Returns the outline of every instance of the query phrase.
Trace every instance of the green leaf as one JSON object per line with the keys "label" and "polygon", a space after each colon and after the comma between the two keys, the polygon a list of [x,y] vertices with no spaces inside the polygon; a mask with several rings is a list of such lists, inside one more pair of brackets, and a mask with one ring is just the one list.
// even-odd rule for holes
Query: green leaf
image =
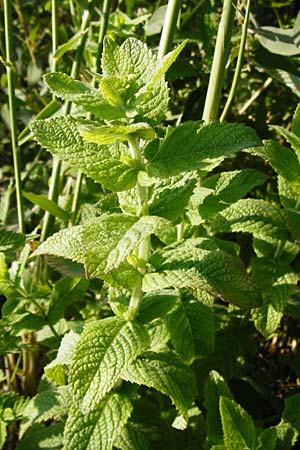
{"label": "green leaf", "polygon": [[292,123],[291,128],[292,133],[299,137],[300,137],[300,103],[299,103],[294,113],[293,119]]}
{"label": "green leaf", "polygon": [[290,182],[292,186],[299,187],[300,185],[300,165],[298,159],[295,154],[292,150],[288,148],[283,146],[277,142],[272,140],[264,141],[264,146],[256,148],[253,153],[261,157],[265,160],[267,160],[272,167],[279,175],[283,177]]}
{"label": "green leaf", "polygon": [[92,113],[97,117],[106,120],[112,120],[125,117],[125,112],[115,107],[107,102],[99,91],[85,83],[75,80],[66,74],[64,73],[54,72],[44,75],[44,79],[52,93],[56,96],[66,101],[70,101],[83,107],[87,111]]}
{"label": "green leaf", "polygon": [[105,272],[108,272],[117,267],[130,255],[131,255],[136,247],[144,241],[144,239],[148,237],[152,234],[154,234],[160,237],[166,229],[172,227],[171,243],[176,239],[176,235],[174,232],[174,228],[170,222],[158,216],[143,216],[131,226],[113,247],[108,254]]}
{"label": "green leaf", "polygon": [[121,110],[126,110],[126,106],[121,94],[126,94],[125,89],[126,85],[118,78],[114,77],[101,77],[99,81],[99,88],[107,102]]}
{"label": "green leaf", "polygon": [[129,424],[127,424],[123,429],[121,433],[114,444],[114,447],[121,450],[151,450],[151,446],[148,440],[143,433]]}
{"label": "green leaf", "polygon": [[258,437],[258,446],[256,450],[274,450],[276,449],[277,437],[276,429],[275,427],[271,427],[271,428],[266,429],[261,432]]}
{"label": "green leaf", "polygon": [[49,307],[47,315],[48,320],[51,324],[55,324],[58,320],[64,316],[64,311],[66,307],[70,304],[82,299],[87,289],[89,284],[87,280],[80,278],[75,279],[70,277],[65,277],[60,280],[55,284],[54,288],[51,293]]}
{"label": "green leaf", "polygon": [[219,373],[215,371],[211,371],[208,376],[205,383],[204,392],[204,405],[207,411],[206,420],[207,430],[208,436],[208,440],[210,444],[223,444],[223,435],[220,411],[219,405],[221,396],[227,398],[232,399],[232,395],[224,379]]}
{"label": "green leaf", "polygon": [[90,276],[97,277],[104,277],[106,273],[107,260],[111,252],[113,252],[119,242],[130,228],[132,227],[138,218],[123,214],[112,214],[110,215],[104,215],[90,221],[83,225],[83,244],[86,254],[86,260],[87,270]]}
{"label": "green leaf", "polygon": [[17,445],[16,450],[61,450],[63,447],[62,439],[63,441],[63,433],[64,425],[61,423],[53,423],[48,426],[43,425],[39,424],[35,424],[25,435],[21,442]]}
{"label": "green leaf", "polygon": [[270,26],[266,26],[256,29],[256,34],[259,41],[266,49],[273,53],[286,56],[292,56],[300,54],[300,47],[298,38],[300,30],[299,23],[298,26],[288,29],[284,29]]}
{"label": "green leaf", "polygon": [[55,420],[57,421],[62,420],[67,417],[71,402],[71,398],[68,386],[62,386],[50,390],[42,391],[30,399],[23,412],[23,418],[20,426],[19,437],[22,438],[25,433],[33,424],[46,422],[50,420]]}
{"label": "green leaf", "polygon": [[80,134],[83,138],[85,140],[89,142],[101,145],[105,145],[128,141],[130,138],[139,137],[145,140],[151,140],[155,138],[155,133],[153,129],[146,123],[136,123],[131,125],[118,125],[106,126],[84,125],[80,126],[79,129]]}
{"label": "green leaf", "polygon": [[21,247],[24,246],[26,237],[24,234],[2,229],[0,229],[0,251],[16,250]]}
{"label": "green leaf", "polygon": [[178,299],[177,303],[177,307],[172,310],[166,317],[166,322],[171,338],[173,344],[176,351],[179,356],[185,363],[190,364],[197,358],[204,357],[211,353],[214,348],[214,321],[212,308],[209,307],[193,299]]}
{"label": "green leaf", "polygon": [[4,445],[6,440],[7,434],[7,424],[4,420],[0,419],[0,446],[3,448]]}
{"label": "green leaf", "polygon": [[196,178],[191,177],[191,174],[187,174],[182,176],[172,177],[168,179],[161,180],[155,183],[153,194],[149,201],[149,214],[160,216],[173,221],[177,220],[183,213],[185,208],[186,207],[191,196],[196,183]]}
{"label": "green leaf", "polygon": [[279,175],[278,176],[277,181],[278,191],[281,203],[284,208],[296,208],[297,206],[298,199],[300,194],[300,186],[293,184],[285,178]]}
{"label": "green leaf", "polygon": [[249,308],[257,307],[261,305],[261,294],[251,278],[247,275],[243,266],[238,257],[219,250],[212,251],[197,247],[199,240],[189,239],[184,244],[180,244],[174,249],[165,249],[162,256],[164,260],[156,272],[145,274],[143,281],[143,291],[148,292],[159,289],[171,287],[193,289],[191,290],[201,289],[218,296],[240,307]]}
{"label": "green leaf", "polygon": [[75,347],[79,339],[80,335],[72,330],[71,329],[62,339],[60,345],[56,358],[47,365],[44,370],[47,377],[54,381],[58,385],[62,385],[66,384],[66,375],[68,371],[74,353]]}
{"label": "green leaf", "polygon": [[276,449],[283,450],[291,447],[295,444],[300,433],[300,421],[299,398],[300,398],[299,393],[290,397],[285,400],[285,407],[283,413],[282,418],[279,424],[273,427],[276,431],[278,441]]}
{"label": "green leaf", "polygon": [[273,69],[268,71],[269,73],[273,78],[292,90],[293,93],[299,97],[300,97],[300,78],[293,73],[282,69],[277,68],[279,69]]}
{"label": "green leaf", "polygon": [[289,233],[283,216],[280,209],[265,200],[249,199],[241,199],[218,214],[218,216],[212,221],[211,228],[214,233],[239,232],[244,232],[253,234],[255,236],[264,236],[264,235],[280,239],[289,239]]}
{"label": "green leaf", "polygon": [[71,366],[69,380],[74,400],[84,414],[94,410],[107,393],[116,385],[120,377],[122,371],[148,345],[148,336],[143,326],[135,322],[129,322],[119,317],[111,317],[88,324],[82,334],[76,347]]}
{"label": "green leaf", "polygon": [[65,258],[73,261],[79,263],[84,263],[84,255],[82,245],[82,226],[78,225],[73,227],[61,230],[51,236],[38,247],[35,251],[32,256],[43,255],[53,255]]}
{"label": "green leaf", "polygon": [[133,383],[153,388],[168,396],[181,414],[187,419],[188,417],[188,410],[196,394],[196,382],[194,373],[192,369],[180,362],[174,354],[170,352],[158,353],[148,352],[141,355],[123,370],[122,374],[122,378]]}
{"label": "green leaf", "polygon": [[145,29],[146,36],[152,36],[156,34],[160,34],[163,26],[167,8],[167,5],[162,5],[157,8],[152,15],[148,21],[146,22]]}
{"label": "green leaf", "polygon": [[122,163],[120,159],[123,151],[128,148],[122,144],[110,146],[100,146],[96,144],[88,143],[84,141],[79,132],[79,126],[88,123],[84,121],[78,121],[74,118],[69,116],[44,120],[34,121],[31,125],[31,129],[35,138],[41,146],[46,147],[54,155],[63,160],[69,162],[71,166],[79,169],[85,174],[94,180],[102,184],[109,189],[115,191],[127,190],[136,184],[137,174],[137,169],[128,166]]}
{"label": "green leaf", "polygon": [[221,396],[220,399],[220,409],[224,438],[224,442],[226,450],[241,450],[247,448],[251,450],[255,449],[256,436],[253,421],[250,415],[239,405],[231,399]]}
{"label": "green leaf", "polygon": [[49,212],[52,215],[59,218],[65,222],[68,222],[69,218],[69,213],[62,208],[58,206],[55,202],[47,198],[46,196],[23,191],[22,194],[25,198],[34,204],[38,206],[44,210]]}
{"label": "green leaf", "polygon": [[178,295],[176,292],[167,290],[151,294],[146,294],[143,299],[139,313],[139,320],[145,323],[149,323],[155,319],[163,317],[171,311],[172,311],[175,306],[178,299]]}
{"label": "green leaf", "polygon": [[84,414],[74,405],[71,409],[69,415],[65,428],[64,437],[64,450],[90,450],[95,449],[108,450],[112,449],[115,441],[121,433],[124,426],[130,417],[132,410],[132,406],[128,398],[124,395],[118,393],[114,393],[106,396],[94,411]]}
{"label": "green leaf", "polygon": [[180,44],[172,51],[166,54],[163,58],[158,64],[154,72],[151,76],[151,77],[150,81],[146,84],[145,90],[151,90],[154,86],[164,75],[168,70],[173,63],[177,58],[182,51],[186,44],[187,44],[188,40],[187,39]]}
{"label": "green leaf", "polygon": [[81,39],[88,31],[88,28],[84,30],[80,30],[71,37],[68,41],[61,45],[57,47],[56,51],[54,52],[53,57],[57,60],[61,58],[64,54],[70,50],[74,50],[75,49],[80,45]]}
{"label": "green leaf", "polygon": [[205,197],[199,208],[201,216],[206,219],[221,211],[244,196],[255,187],[264,183],[268,177],[264,174],[254,169],[246,169],[240,170],[222,173],[218,179],[214,192]]}
{"label": "green leaf", "polygon": [[146,168],[150,176],[162,178],[167,178],[181,173],[198,169],[205,169],[211,164],[211,160],[225,157],[244,148],[260,145],[260,142],[254,130],[245,126],[240,124],[220,123],[214,123],[200,126],[200,122],[187,122],[172,130],[167,136],[156,152],[147,151],[145,155],[150,162]]}
{"label": "green leaf", "polygon": [[[293,132],[289,131],[282,127],[273,125],[272,128],[274,129],[281,135],[290,143],[298,158],[298,160],[300,159],[300,137],[294,134]],[[298,165],[297,168],[299,165],[299,161],[298,161]]]}

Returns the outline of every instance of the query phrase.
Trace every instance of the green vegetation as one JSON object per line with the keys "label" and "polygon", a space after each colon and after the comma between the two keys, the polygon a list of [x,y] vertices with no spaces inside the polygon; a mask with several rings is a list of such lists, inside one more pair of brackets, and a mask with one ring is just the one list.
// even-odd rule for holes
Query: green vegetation
{"label": "green vegetation", "polygon": [[115,450],[245,450],[285,450],[297,448],[300,429],[299,303],[300,179],[300,78],[298,37],[300,18],[292,1],[270,4],[260,0],[245,3],[198,1],[141,2],[49,1],[42,6],[34,0],[23,2],[4,0],[1,83],[1,129],[0,280],[1,308],[0,331],[0,383],[0,447],[6,450]]}

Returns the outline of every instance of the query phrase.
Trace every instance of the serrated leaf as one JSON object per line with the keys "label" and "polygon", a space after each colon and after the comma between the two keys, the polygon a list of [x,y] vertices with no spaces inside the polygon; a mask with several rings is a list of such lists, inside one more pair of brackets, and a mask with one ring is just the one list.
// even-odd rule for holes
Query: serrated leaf
{"label": "serrated leaf", "polygon": [[121,433],[116,440],[113,446],[121,450],[151,450],[150,443],[144,434],[139,430],[134,428],[131,424],[127,424],[123,429]]}
{"label": "serrated leaf", "polygon": [[265,200],[249,199],[241,199],[218,214],[218,216],[211,222],[211,228],[214,233],[235,232],[244,232],[253,234],[255,236],[264,235],[279,239],[289,239],[289,233],[283,216],[280,209]]}
{"label": "serrated leaf", "polygon": [[86,263],[88,272],[91,276],[98,277],[104,277],[108,258],[110,253],[115,249],[121,239],[137,220],[137,218],[135,217],[123,214],[112,214],[110,215],[105,215],[92,220],[83,225],[83,244],[86,254]]}
{"label": "serrated leaf", "polygon": [[292,123],[291,128],[292,134],[293,132],[296,136],[300,137],[300,103],[299,103],[294,113]]}
{"label": "serrated leaf", "polygon": [[34,136],[41,146],[45,147],[54,155],[63,160],[69,162],[71,166],[79,169],[85,174],[94,180],[99,182],[112,191],[119,191],[128,189],[132,187],[136,184],[137,174],[137,169],[128,166],[122,163],[120,159],[122,152],[127,148],[122,144],[118,144],[111,146],[101,146],[84,141],[79,132],[79,126],[87,122],[82,121],[78,121],[74,118],[69,116],[36,121],[32,122],[31,129]]}
{"label": "serrated leaf", "polygon": [[272,428],[276,430],[278,442],[277,443],[276,449],[283,450],[287,448],[292,448],[294,444],[295,444],[300,433],[300,429],[299,398],[299,393],[290,397],[285,400],[285,406],[280,423]]}
{"label": "serrated leaf", "polygon": [[208,440],[210,444],[223,444],[223,435],[220,411],[219,407],[220,397],[222,396],[227,398],[232,399],[232,395],[223,377],[219,373],[215,371],[211,371],[208,376],[205,383],[204,392],[204,405],[207,411],[206,420],[207,430],[208,436]]}
{"label": "serrated leaf", "polygon": [[73,78],[64,73],[56,72],[52,72],[43,76],[50,90],[56,96],[66,101],[70,101],[83,107],[87,111],[92,113],[97,117],[106,120],[112,120],[125,117],[125,112],[117,108],[106,101],[98,89],[96,89],[83,82],[74,80]]}
{"label": "serrated leaf", "polygon": [[25,198],[34,204],[37,205],[44,210],[47,211],[54,216],[59,218],[65,222],[68,222],[69,218],[69,215],[67,211],[60,207],[53,201],[47,198],[46,196],[37,194],[31,192],[27,192],[23,191],[22,194]]}
{"label": "serrated leaf", "polygon": [[196,178],[191,177],[191,174],[181,176],[173,177],[155,183],[154,191],[152,196],[149,201],[149,213],[152,215],[157,215],[175,221],[183,214],[184,210],[188,203],[196,183]]}
{"label": "serrated leaf", "polygon": [[75,347],[79,339],[80,335],[72,330],[71,330],[62,338],[58,352],[56,358],[47,365],[44,370],[47,377],[54,381],[58,385],[62,385],[66,384],[66,374],[68,371],[74,353]]}
{"label": "serrated leaf", "polygon": [[65,277],[60,280],[55,284],[54,288],[51,293],[49,306],[47,316],[48,320],[51,324],[55,324],[59,319],[63,317],[65,308],[70,304],[82,299],[88,287],[88,281],[84,279],[80,278],[75,279],[70,277]]}
{"label": "serrated leaf", "polygon": [[148,344],[148,335],[143,326],[135,322],[129,322],[119,317],[110,317],[87,325],[80,338],[78,343],[77,343],[70,370],[69,380],[74,400],[80,409],[84,414],[89,412],[95,410],[100,402],[109,391],[115,386],[119,379],[122,371]]}
{"label": "serrated leaf", "polygon": [[26,236],[24,234],[2,229],[0,229],[0,251],[15,250],[23,246],[25,243]]}
{"label": "serrated leaf", "polygon": [[222,396],[220,398],[220,411],[224,438],[224,442],[226,450],[240,450],[246,448],[255,449],[256,435],[252,418],[244,409],[233,400]]}
{"label": "serrated leaf", "polygon": [[166,323],[170,334],[171,340],[178,355],[185,363],[190,364],[197,358],[204,357],[213,351],[214,347],[214,324],[213,313],[211,308],[193,299],[177,300],[177,308],[175,308],[166,316]]}
{"label": "serrated leaf", "polygon": [[196,394],[196,382],[194,373],[192,369],[180,362],[174,354],[170,352],[158,353],[148,352],[141,355],[129,365],[125,369],[122,373],[122,378],[133,383],[153,388],[168,396],[181,414],[187,419],[188,417],[188,410]]}
{"label": "serrated leaf", "polygon": [[118,393],[114,393],[106,396],[94,411],[84,414],[75,405],[71,408],[65,428],[64,437],[64,450],[92,450],[96,449],[107,450],[112,450],[115,441],[121,433],[132,412],[132,406],[128,398],[124,395]]}
{"label": "serrated leaf", "polygon": [[112,105],[122,110],[126,111],[126,106],[121,94],[124,93],[125,87],[123,82],[119,78],[113,77],[101,77],[99,81],[99,87],[105,99]]}
{"label": "serrated leaf", "polygon": [[298,159],[295,154],[292,150],[288,148],[283,146],[274,140],[264,141],[264,146],[256,148],[253,153],[261,157],[269,162],[269,163],[276,172],[287,180],[293,185],[299,187],[300,185],[300,165]]}
{"label": "serrated leaf", "polygon": [[130,125],[118,125],[106,126],[84,125],[80,126],[79,129],[80,134],[86,141],[100,145],[107,145],[122,142],[128,141],[130,138],[139,137],[145,140],[151,140],[155,137],[155,133],[153,129],[146,123],[137,123]]}
{"label": "serrated leaf", "polygon": [[157,318],[162,318],[174,308],[178,299],[178,295],[177,292],[165,290],[167,291],[162,291],[151,294],[145,295],[139,311],[139,319],[144,323],[148,323]]}
{"label": "serrated leaf", "polygon": [[264,183],[268,177],[264,174],[254,169],[246,169],[242,170],[238,170],[229,172],[225,172],[220,175],[213,193],[205,197],[203,202],[199,208],[201,216],[206,219],[221,211],[244,196],[255,187]]}
{"label": "serrated leaf", "polygon": [[63,447],[63,433],[64,425],[61,423],[53,423],[48,426],[43,425],[39,424],[34,425],[25,435],[21,442],[17,445],[16,450],[61,450]]}
{"label": "serrated leaf", "polygon": [[[300,137],[294,134],[293,132],[289,131],[282,127],[273,125],[272,128],[276,130],[281,135],[290,143],[298,158],[298,161],[300,158]],[[299,161],[298,164],[299,166]]]}
{"label": "serrated leaf", "polygon": [[84,256],[81,239],[82,239],[82,225],[78,225],[70,228],[64,229],[56,233],[51,236],[38,247],[35,251],[32,256],[43,255],[52,255],[62,257],[73,261],[79,263],[84,263]]}
{"label": "serrated leaf", "polygon": [[148,292],[159,289],[171,287],[191,289],[193,290],[202,289],[214,295],[220,296],[223,299],[243,308],[251,308],[260,306],[262,301],[260,293],[253,281],[246,273],[244,268],[238,257],[219,250],[207,250],[197,247],[198,241],[191,239],[173,249],[164,251],[163,256],[163,262],[159,267],[158,271],[145,274],[143,281],[143,291]]}
{"label": "serrated leaf", "polygon": [[132,224],[132,225],[119,240],[109,253],[107,259],[105,270],[106,273],[119,266],[133,251],[136,247],[144,241],[144,239],[148,237],[152,234],[159,236],[164,235],[164,231],[169,228],[172,229],[174,236],[171,236],[171,242],[176,239],[176,235],[174,233],[174,226],[167,220],[157,216],[142,216],[138,221]]}
{"label": "serrated leaf", "polygon": [[23,412],[23,416],[19,432],[19,437],[22,438],[24,434],[33,424],[46,422],[50,420],[54,420],[58,421],[67,417],[71,402],[71,398],[68,386],[62,386],[53,389],[40,392],[32,398],[26,406]]}
{"label": "serrated leaf", "polygon": [[146,152],[145,156],[150,162],[146,168],[150,176],[162,178],[166,178],[177,175],[183,172],[192,171],[198,169],[205,169],[210,164],[212,159],[222,158],[245,148],[259,145],[260,142],[254,130],[245,126],[240,124],[220,123],[214,123],[200,126],[200,122],[187,122],[172,130],[168,135],[155,153]]}
{"label": "serrated leaf", "polygon": [[277,437],[276,429],[275,427],[271,427],[271,428],[266,429],[261,432],[258,437],[258,446],[256,450],[274,450],[276,449]]}

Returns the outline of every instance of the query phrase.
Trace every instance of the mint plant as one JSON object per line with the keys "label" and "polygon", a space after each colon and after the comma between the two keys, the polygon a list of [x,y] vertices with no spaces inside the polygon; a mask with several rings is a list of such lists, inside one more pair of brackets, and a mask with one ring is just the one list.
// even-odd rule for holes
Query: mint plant
{"label": "mint plant", "polygon": [[[64,433],[64,449],[110,448],[128,448],[128,440],[139,439],[132,431],[137,389],[130,388],[131,384],[153,388],[169,397],[177,410],[181,430],[187,427],[190,409],[196,397],[197,387],[192,362],[210,352],[213,347],[214,328],[212,310],[214,296],[243,308],[255,308],[261,306],[261,293],[240,260],[220,239],[216,239],[197,224],[194,237],[192,224],[186,223],[185,212],[196,194],[199,177],[216,167],[228,156],[244,148],[257,146],[261,143],[253,130],[241,124],[188,122],[173,128],[160,125],[168,104],[168,88],[163,76],[184,47],[185,41],[160,61],[141,41],[129,37],[120,47],[114,41],[105,38],[102,60],[103,75],[97,76],[99,88],[93,88],[62,73],[50,73],[45,76],[45,81],[55,96],[78,105],[77,115],[34,121],[31,126],[34,137],[41,145],[109,190],[114,201],[106,202],[105,212],[82,223],[55,233],[38,247],[34,254],[66,259],[71,274],[74,262],[81,267],[87,278],[99,278],[104,281],[112,316],[89,322],[74,343],[69,368],[54,360],[45,371],[54,381],[59,382],[58,373],[65,369],[72,400]],[[263,174],[257,182],[251,171],[227,176],[223,183],[223,190],[239,178],[250,179],[248,189],[264,180]],[[84,119],[82,111],[92,113],[93,119]],[[247,191],[244,186],[240,195]]]}

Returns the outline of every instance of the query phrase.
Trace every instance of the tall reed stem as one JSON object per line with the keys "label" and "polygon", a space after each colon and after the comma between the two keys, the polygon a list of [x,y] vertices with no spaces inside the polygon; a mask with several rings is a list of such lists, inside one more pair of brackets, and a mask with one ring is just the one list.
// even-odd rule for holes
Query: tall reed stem
{"label": "tall reed stem", "polygon": [[234,9],[232,0],[224,0],[223,9],[220,23],[219,25],[212,66],[202,119],[206,122],[214,121],[217,120],[225,70],[225,66],[229,51],[232,32],[232,25],[234,14]]}
{"label": "tall reed stem", "polygon": [[13,32],[12,31],[12,17],[11,0],[4,0],[4,10],[5,32],[6,60],[6,64],[8,88],[9,111],[10,119],[10,127],[12,147],[14,171],[16,188],[17,209],[18,215],[18,223],[19,231],[23,233],[25,231],[24,214],[24,210],[22,194],[21,171],[21,162],[20,149],[18,143],[18,137],[16,115],[15,81],[15,70],[13,62],[12,51],[13,46],[12,41]]}
{"label": "tall reed stem", "polygon": [[159,45],[158,54],[158,59],[162,59],[164,55],[170,51],[172,46],[176,25],[181,5],[181,0],[169,0],[168,2],[166,14],[165,18],[161,37]]}
{"label": "tall reed stem", "polygon": [[247,0],[245,16],[242,31],[241,43],[240,44],[237,62],[233,80],[229,94],[223,111],[220,118],[220,121],[224,121],[232,103],[234,97],[236,93],[239,81],[242,68],[242,64],[244,53],[247,35],[250,11],[250,6],[251,0]]}

